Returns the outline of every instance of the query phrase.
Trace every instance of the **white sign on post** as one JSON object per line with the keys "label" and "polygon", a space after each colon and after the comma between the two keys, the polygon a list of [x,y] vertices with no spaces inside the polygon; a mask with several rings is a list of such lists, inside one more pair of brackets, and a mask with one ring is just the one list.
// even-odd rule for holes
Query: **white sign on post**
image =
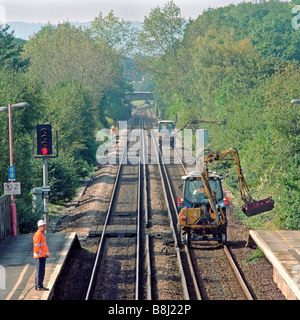
{"label": "white sign on post", "polygon": [[8,182],[4,183],[4,194],[7,195],[16,195],[21,194],[21,186],[20,182]]}
{"label": "white sign on post", "polygon": [[16,179],[16,175],[15,166],[9,166],[8,169],[8,180],[11,181],[15,181]]}
{"label": "white sign on post", "polygon": [[42,186],[42,197],[45,199],[49,199],[50,197],[50,186]]}

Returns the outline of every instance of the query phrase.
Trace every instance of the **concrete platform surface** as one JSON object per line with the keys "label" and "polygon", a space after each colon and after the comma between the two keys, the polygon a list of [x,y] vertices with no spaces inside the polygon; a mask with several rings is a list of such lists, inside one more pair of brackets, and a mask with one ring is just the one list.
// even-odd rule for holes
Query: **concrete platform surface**
{"label": "concrete platform surface", "polygon": [[50,233],[46,235],[47,243],[49,248],[50,256],[47,260],[46,265],[46,270],[44,282],[44,286],[50,289],[49,291],[36,291],[34,287],[35,261],[33,257],[33,244],[32,240],[34,234],[27,234],[9,238],[5,242],[0,245],[0,300],[47,300],[51,297],[53,287],[61,269],[74,242],[78,241],[76,233]]}
{"label": "concrete platform surface", "polygon": [[249,230],[249,236],[264,253],[273,266],[273,279],[288,300],[300,300],[300,231],[296,230],[277,230],[273,231],[265,230]]}

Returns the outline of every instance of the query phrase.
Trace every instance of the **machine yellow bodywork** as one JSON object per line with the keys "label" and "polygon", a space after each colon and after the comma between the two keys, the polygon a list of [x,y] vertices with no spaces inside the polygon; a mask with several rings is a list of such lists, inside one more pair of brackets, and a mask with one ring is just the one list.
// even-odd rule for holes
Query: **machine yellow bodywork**
{"label": "machine yellow bodywork", "polygon": [[[206,169],[204,164],[216,161],[234,161],[236,166],[239,186],[241,197],[245,204],[242,209],[248,216],[272,210],[274,201],[271,198],[255,201],[249,193],[249,189],[241,169],[238,151],[234,148],[227,149],[229,150],[218,152],[212,152],[204,156],[203,171],[197,176],[192,179],[200,180],[201,178],[204,188],[201,192],[205,191],[205,196],[208,200],[209,205],[198,205],[197,207],[189,208],[186,207],[182,208],[179,214],[179,227],[181,231],[185,230],[185,232],[190,229],[206,233],[208,228],[213,232],[224,232],[226,229],[226,217],[218,200],[215,193],[212,189],[209,182],[209,171]],[[235,156],[232,158],[228,158],[228,156]]]}

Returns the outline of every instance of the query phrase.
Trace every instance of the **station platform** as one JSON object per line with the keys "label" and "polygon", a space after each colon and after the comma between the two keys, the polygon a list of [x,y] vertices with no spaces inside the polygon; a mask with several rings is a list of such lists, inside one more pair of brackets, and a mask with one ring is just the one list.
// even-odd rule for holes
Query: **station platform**
{"label": "station platform", "polygon": [[33,234],[25,234],[10,238],[0,245],[0,300],[48,300],[52,297],[55,282],[71,249],[74,245],[79,243],[76,233],[48,233],[46,237],[50,255],[46,262],[46,269],[44,282],[44,286],[50,289],[47,291],[37,291],[34,286],[35,266],[35,261],[33,257]]}
{"label": "station platform", "polygon": [[289,300],[300,300],[300,231],[294,230],[284,231],[286,230],[276,230],[272,231],[266,230],[250,230],[248,244],[250,247],[254,243],[260,248],[273,266],[273,279],[286,298]]}

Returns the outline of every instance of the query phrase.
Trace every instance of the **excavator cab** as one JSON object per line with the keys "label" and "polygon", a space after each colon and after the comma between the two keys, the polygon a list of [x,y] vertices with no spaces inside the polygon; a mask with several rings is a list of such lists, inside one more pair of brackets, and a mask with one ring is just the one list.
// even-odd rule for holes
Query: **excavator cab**
{"label": "excavator cab", "polygon": [[[200,173],[192,173],[191,175],[182,177],[185,181],[183,193],[183,206],[186,206],[188,208],[198,207],[202,205],[209,205],[209,201],[205,193],[205,189],[202,181]],[[223,177],[215,174],[210,174],[209,181],[210,186],[213,192],[215,192],[218,201],[220,205],[224,208],[228,206],[228,202],[227,198],[223,198],[223,193],[221,181]],[[226,203],[226,205],[223,204]]]}
{"label": "excavator cab", "polygon": [[173,133],[173,132],[175,128],[175,123],[172,121],[160,121],[159,124],[159,132],[166,132]]}
{"label": "excavator cab", "polygon": [[[184,243],[188,244],[192,241],[217,241],[224,244],[226,243],[226,229],[227,225],[226,218],[226,209],[229,205],[229,198],[224,198],[221,180],[223,177],[211,172],[208,173],[208,179],[204,178],[200,172],[193,172],[186,176],[182,177],[184,183],[183,198],[178,200],[178,207],[180,211],[179,216],[179,225]],[[205,180],[209,184],[205,188]]]}
{"label": "excavator cab", "polygon": [[164,140],[165,141],[170,141],[170,146],[173,150],[174,146],[174,142],[175,128],[175,122],[167,120],[163,120],[158,122],[159,127],[158,132],[159,146],[161,149]]}

